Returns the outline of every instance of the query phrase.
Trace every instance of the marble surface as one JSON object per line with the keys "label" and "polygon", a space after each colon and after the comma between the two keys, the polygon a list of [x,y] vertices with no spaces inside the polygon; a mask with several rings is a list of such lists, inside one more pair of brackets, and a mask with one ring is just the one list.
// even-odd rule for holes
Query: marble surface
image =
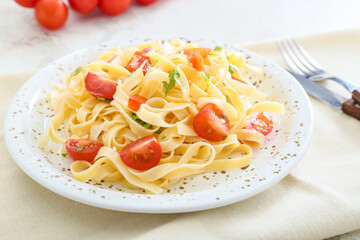
{"label": "marble surface", "polygon": [[[239,0],[159,0],[156,4],[146,7],[139,6],[134,3],[126,13],[115,17],[109,17],[102,14],[99,10],[87,15],[80,15],[70,10],[68,21],[62,29],[55,31],[48,31],[40,27],[35,20],[33,10],[19,7],[12,1],[1,0],[0,5],[0,74],[14,74],[24,72],[34,72],[56,59],[80,48],[110,40],[135,37],[160,36],[183,36],[191,38],[210,38],[221,42],[238,43],[254,42],[313,34],[318,34],[322,32],[335,31],[360,27],[360,1],[352,0],[337,1],[333,0],[259,0],[255,1]],[[355,239],[360,238],[360,230],[333,238],[334,239]]]}

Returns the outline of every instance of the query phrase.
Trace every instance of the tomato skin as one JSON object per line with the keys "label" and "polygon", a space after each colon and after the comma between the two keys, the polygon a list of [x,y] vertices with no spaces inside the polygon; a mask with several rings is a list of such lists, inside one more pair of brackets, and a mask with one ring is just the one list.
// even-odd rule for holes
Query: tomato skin
{"label": "tomato skin", "polygon": [[136,0],[139,4],[144,5],[149,5],[154,3],[158,1],[156,0]]}
{"label": "tomato skin", "polygon": [[61,28],[65,23],[68,17],[68,9],[64,2],[61,0],[38,0],[35,5],[35,17],[39,24],[49,30],[55,30]]}
{"label": "tomato skin", "polygon": [[35,5],[37,1],[38,0],[15,0],[16,3],[24,7],[29,8],[33,8]]}
{"label": "tomato skin", "polygon": [[77,139],[69,138],[66,142],[66,149],[69,156],[69,157],[75,161],[80,160],[88,161],[89,162],[93,162],[98,152],[103,145],[95,141],[83,139]]}
{"label": "tomato skin", "polygon": [[88,92],[93,96],[96,98],[99,97],[104,98],[110,100],[112,100],[114,95],[116,91],[117,83],[114,81],[110,79],[103,77],[89,71],[85,79],[85,87]]}
{"label": "tomato skin", "polygon": [[141,105],[147,102],[147,99],[137,94],[134,95],[129,98],[128,105],[128,107],[134,111],[138,111]]}
{"label": "tomato skin", "polygon": [[162,152],[161,145],[153,135],[151,135],[139,139],[133,142],[121,150],[120,154],[121,160],[129,167],[138,170],[147,170],[151,168],[156,166],[159,162],[161,158]]}
{"label": "tomato skin", "polygon": [[99,0],[98,5],[101,11],[108,15],[113,16],[117,15],[123,12],[130,6],[131,2],[131,0]]}
{"label": "tomato skin", "polygon": [[228,119],[222,110],[213,103],[209,103],[202,108],[195,117],[193,121],[193,127],[195,132],[201,137],[209,141],[217,142],[222,141],[229,135],[230,131],[230,123]]}
{"label": "tomato skin", "polygon": [[246,124],[244,128],[250,130],[256,131],[264,135],[265,136],[269,134],[273,129],[273,122],[271,118],[266,116],[262,111],[248,122]]}
{"label": "tomato skin", "polygon": [[97,6],[98,4],[98,0],[69,0],[69,3],[72,8],[77,12],[83,14],[89,13],[94,10]]}
{"label": "tomato skin", "polygon": [[125,68],[131,73],[138,69],[143,63],[145,61],[147,61],[144,66],[143,69],[143,74],[145,75],[150,67],[151,67],[150,58],[144,55],[152,49],[150,48],[145,48],[144,50],[140,51],[136,51]]}
{"label": "tomato skin", "polygon": [[240,82],[245,84],[249,84],[248,83],[232,75],[231,77],[232,79]]}

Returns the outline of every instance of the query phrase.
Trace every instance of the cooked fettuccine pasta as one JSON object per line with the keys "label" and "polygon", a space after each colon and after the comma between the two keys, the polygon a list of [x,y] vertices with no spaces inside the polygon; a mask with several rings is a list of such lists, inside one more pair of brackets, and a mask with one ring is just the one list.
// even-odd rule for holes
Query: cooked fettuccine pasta
{"label": "cooked fettuccine pasta", "polygon": [[[78,68],[70,75],[65,78],[66,85],[57,85],[46,97],[56,113],[50,122],[46,132],[39,142],[39,146],[45,146],[49,140],[64,144],[69,157],[74,160],[70,167],[73,177],[80,181],[95,181],[116,182],[134,188],[142,189],[149,193],[158,194],[175,183],[183,177],[213,171],[243,168],[250,164],[252,157],[252,149],[263,146],[265,136],[273,129],[273,121],[262,112],[283,113],[283,105],[269,100],[245,78],[247,71],[261,72],[259,68],[248,65],[242,55],[223,49],[218,46],[213,49],[199,47],[193,44],[185,44],[177,39],[169,43],[157,41],[122,50],[115,48],[103,54],[96,61]],[[61,127],[65,128],[62,134],[58,131]]]}

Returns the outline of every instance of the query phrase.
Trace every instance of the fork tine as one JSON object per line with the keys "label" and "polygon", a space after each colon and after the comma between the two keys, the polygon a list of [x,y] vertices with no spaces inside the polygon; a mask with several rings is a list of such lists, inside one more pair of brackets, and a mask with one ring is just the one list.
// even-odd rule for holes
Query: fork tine
{"label": "fork tine", "polygon": [[309,68],[309,70],[313,69],[315,69],[311,71],[323,71],[323,68],[308,54],[305,50],[295,39],[291,39],[292,43],[296,46],[296,48],[298,51],[302,56],[301,58],[304,60],[303,63],[305,66]]}
{"label": "fork tine", "polygon": [[291,70],[298,74],[303,75],[304,75],[304,72],[294,63],[293,59],[290,54],[291,52],[289,48],[283,40],[282,42],[278,42],[277,45],[286,63]]}
{"label": "fork tine", "polygon": [[291,42],[290,40],[286,40],[285,42],[284,40],[286,50],[287,50],[289,55],[291,59],[294,63],[303,73],[303,74],[307,75],[311,75],[313,73],[304,65],[303,64],[299,58],[298,54],[296,53],[294,47]]}
{"label": "fork tine", "polygon": [[317,69],[313,67],[303,55],[297,47],[298,46],[294,43],[294,39],[290,39],[286,41],[294,56],[295,59],[296,57],[296,60],[301,67],[302,71],[309,75],[313,74],[313,73],[318,71]]}

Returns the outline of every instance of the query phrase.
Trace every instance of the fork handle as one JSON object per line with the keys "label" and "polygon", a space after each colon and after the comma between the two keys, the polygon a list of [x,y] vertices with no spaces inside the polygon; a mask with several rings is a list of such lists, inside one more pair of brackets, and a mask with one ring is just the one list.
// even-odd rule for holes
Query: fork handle
{"label": "fork handle", "polygon": [[359,120],[360,120],[360,105],[352,99],[348,99],[348,100],[342,103],[342,108],[341,108],[343,112]]}
{"label": "fork handle", "polygon": [[360,86],[350,83],[350,82],[337,77],[331,77],[328,79],[331,79],[335,81],[341,85],[345,88],[351,93],[356,90],[359,90],[360,88]]}
{"label": "fork handle", "polygon": [[352,92],[352,98],[356,103],[360,104],[360,88],[356,89]]}

